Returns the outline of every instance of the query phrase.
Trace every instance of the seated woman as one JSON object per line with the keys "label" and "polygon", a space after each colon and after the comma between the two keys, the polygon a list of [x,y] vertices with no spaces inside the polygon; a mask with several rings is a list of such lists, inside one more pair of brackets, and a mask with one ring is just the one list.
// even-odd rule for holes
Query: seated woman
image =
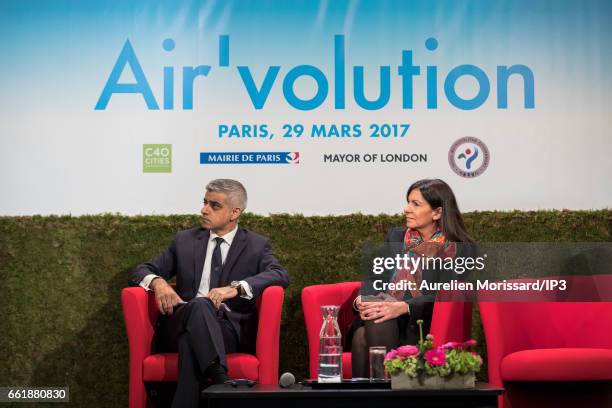
{"label": "seated woman", "polygon": [[[419,267],[413,271],[410,267],[393,271],[391,282],[410,281],[414,283],[411,290],[396,290],[380,293],[375,297],[383,301],[367,301],[359,296],[354,300],[354,306],[357,313],[347,337],[347,344],[351,344],[353,377],[369,377],[369,361],[368,348],[372,346],[386,346],[387,350],[406,344],[416,344],[418,340],[418,328],[416,321],[421,318],[424,322],[424,332],[429,333],[436,291],[419,290],[420,283],[424,278],[441,281],[459,278],[453,271],[427,270]],[[393,229],[387,234],[386,243],[402,243],[403,252],[409,257],[427,257],[456,258],[458,251],[464,253],[463,246],[458,247],[456,243],[473,243],[472,239],[466,231],[455,197],[451,189],[444,181],[437,179],[427,179],[414,182],[407,191],[407,204],[404,210],[406,221],[406,227]]]}

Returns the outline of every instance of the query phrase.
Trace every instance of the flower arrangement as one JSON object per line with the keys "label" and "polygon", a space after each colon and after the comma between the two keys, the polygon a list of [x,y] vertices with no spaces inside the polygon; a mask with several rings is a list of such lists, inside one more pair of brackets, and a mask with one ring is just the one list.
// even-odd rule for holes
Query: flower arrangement
{"label": "flower arrangement", "polygon": [[420,339],[418,345],[405,345],[388,352],[385,357],[385,370],[392,376],[392,380],[403,374],[410,379],[421,379],[429,377],[442,377],[447,379],[454,376],[462,376],[471,375],[471,382],[473,387],[474,374],[480,370],[483,362],[481,357],[471,349],[476,343],[475,339],[464,342],[449,342],[437,347],[433,347],[433,336],[429,334],[423,340],[423,320],[418,320]]}

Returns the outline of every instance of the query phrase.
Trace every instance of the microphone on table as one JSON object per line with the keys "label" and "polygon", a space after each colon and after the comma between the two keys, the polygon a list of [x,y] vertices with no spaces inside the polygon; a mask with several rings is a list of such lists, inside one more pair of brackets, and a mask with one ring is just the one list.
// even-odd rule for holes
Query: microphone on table
{"label": "microphone on table", "polygon": [[295,377],[292,373],[288,372],[284,372],[280,377],[279,382],[279,386],[282,388],[289,388],[294,385],[296,381]]}

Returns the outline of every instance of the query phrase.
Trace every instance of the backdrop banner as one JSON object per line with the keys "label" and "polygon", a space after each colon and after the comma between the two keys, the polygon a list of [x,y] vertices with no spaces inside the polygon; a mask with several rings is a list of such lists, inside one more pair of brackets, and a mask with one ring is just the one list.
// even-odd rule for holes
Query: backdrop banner
{"label": "backdrop banner", "polygon": [[121,213],[130,214],[192,213],[198,211],[206,182],[216,177],[241,179],[249,193],[249,210],[259,214],[286,212],[310,215],[400,213],[408,186],[420,178],[443,178],[455,190],[463,210],[599,209],[611,206],[611,145],[612,67],[609,40],[612,36],[612,3],[607,1],[541,0],[497,2],[475,1],[206,1],[159,2],[135,1],[31,1],[3,1],[0,7],[0,153],[1,190],[0,215]]}

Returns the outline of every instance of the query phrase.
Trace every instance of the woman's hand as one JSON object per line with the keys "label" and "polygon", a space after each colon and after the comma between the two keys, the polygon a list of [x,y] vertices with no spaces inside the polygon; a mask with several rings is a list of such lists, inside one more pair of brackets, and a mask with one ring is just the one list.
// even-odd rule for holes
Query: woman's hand
{"label": "woman's hand", "polygon": [[374,320],[374,323],[379,323],[396,318],[409,312],[408,304],[402,301],[395,301],[391,302],[357,302],[357,304],[360,314],[361,319],[365,321],[368,320]]}

